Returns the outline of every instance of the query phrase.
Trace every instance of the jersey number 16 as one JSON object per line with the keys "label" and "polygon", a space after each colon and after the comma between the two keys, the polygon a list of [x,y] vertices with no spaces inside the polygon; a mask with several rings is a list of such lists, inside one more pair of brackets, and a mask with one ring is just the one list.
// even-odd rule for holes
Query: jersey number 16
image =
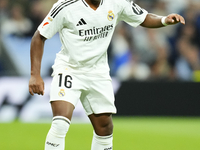
{"label": "jersey number 16", "polygon": [[[72,80],[71,82],[72,78],[70,75],[66,75],[64,79],[64,86],[67,88],[71,88],[72,86]],[[59,75],[59,87],[61,87],[61,86],[63,82],[62,83],[63,74],[59,73],[61,74],[57,74]]]}

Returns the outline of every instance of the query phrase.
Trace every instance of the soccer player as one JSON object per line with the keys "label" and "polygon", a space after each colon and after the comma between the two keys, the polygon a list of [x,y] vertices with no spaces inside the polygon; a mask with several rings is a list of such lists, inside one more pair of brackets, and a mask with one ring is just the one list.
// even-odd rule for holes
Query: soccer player
{"label": "soccer player", "polygon": [[45,40],[50,38],[58,32],[59,32],[60,38],[62,45],[61,51],[57,54],[54,65],[52,66],[53,70],[52,76],[53,78],[51,86],[50,99],[53,115],[52,124],[46,138],[45,146],[45,150],[64,150],[65,144],[65,137],[70,125],[73,111],[78,101],[80,100],[94,128],[91,150],[112,150],[113,132],[112,114],[117,112],[114,103],[114,97],[107,59],[107,48],[111,40],[115,28],[119,21],[124,21],[134,27],[141,26],[149,28],[157,28],[180,23],[185,24],[185,21],[183,17],[177,14],[171,14],[167,16],[160,16],[149,13],[131,1],[121,0],[60,0],[52,6],[52,8],[44,20],[40,25],[34,35],[31,42],[31,77],[29,83],[29,91],[31,95],[37,94],[42,95],[44,94],[44,82],[40,75],[41,63]]}

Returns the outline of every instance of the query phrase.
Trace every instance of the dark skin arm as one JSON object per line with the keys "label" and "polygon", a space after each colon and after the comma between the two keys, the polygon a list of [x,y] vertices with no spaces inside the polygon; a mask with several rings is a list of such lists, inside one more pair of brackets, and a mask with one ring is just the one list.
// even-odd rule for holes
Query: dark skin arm
{"label": "dark skin arm", "polygon": [[42,79],[40,74],[41,64],[43,53],[44,45],[46,38],[40,35],[39,31],[37,30],[34,35],[31,42],[30,56],[31,58],[31,76],[29,82],[29,92],[32,96],[35,93],[39,95],[43,95],[44,93],[44,84],[43,79]]}
{"label": "dark skin arm", "polygon": [[[164,27],[164,26],[161,22],[162,16],[160,16],[153,14],[149,13],[149,15],[148,13],[145,20],[141,25],[142,27],[151,28],[157,28]],[[176,24],[180,22],[180,23],[185,24],[185,21],[183,17],[177,14],[170,14],[170,16],[169,14],[165,20],[166,24],[171,25],[172,25]]]}

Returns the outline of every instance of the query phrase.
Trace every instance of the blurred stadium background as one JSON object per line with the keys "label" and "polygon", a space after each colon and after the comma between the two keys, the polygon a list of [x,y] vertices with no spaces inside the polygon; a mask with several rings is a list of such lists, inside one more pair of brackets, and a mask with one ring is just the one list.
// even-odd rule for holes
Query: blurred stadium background
{"label": "blurred stadium background", "polygon": [[[200,144],[200,103],[199,99],[200,79],[200,0],[135,0],[135,2],[152,13],[155,13],[163,16],[172,13],[178,13],[184,16],[186,20],[186,25],[169,26],[165,28],[157,29],[146,29],[141,27],[133,28],[124,23],[120,23],[117,27],[112,41],[108,50],[109,62],[118,112],[114,117],[115,127],[115,131],[114,150],[120,150],[124,149],[133,150],[199,150]],[[50,126],[52,114],[49,103],[49,87],[51,80],[51,66],[54,62],[55,54],[59,51],[61,45],[57,34],[51,39],[46,41],[41,73],[45,83],[45,96],[30,96],[28,92],[28,85],[30,70],[30,56],[29,51],[31,38],[40,23],[46,15],[51,7],[58,0],[0,0],[0,142],[0,149],[12,150],[43,149],[43,145],[46,134]],[[80,103],[78,104],[73,116],[72,125],[67,136],[67,149],[80,150],[80,144],[83,150],[90,149],[92,133],[92,129]],[[75,143],[74,139],[80,141]]]}

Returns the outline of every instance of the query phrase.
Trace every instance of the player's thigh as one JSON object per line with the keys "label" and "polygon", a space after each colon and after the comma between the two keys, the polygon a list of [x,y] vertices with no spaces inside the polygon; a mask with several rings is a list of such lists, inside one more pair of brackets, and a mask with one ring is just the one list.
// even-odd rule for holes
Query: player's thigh
{"label": "player's thigh", "polygon": [[54,118],[56,116],[63,116],[69,119],[70,120],[71,120],[74,109],[75,108],[74,105],[66,101],[63,101],[59,100],[57,101],[52,101],[51,104],[53,114]]}
{"label": "player's thigh", "polygon": [[50,96],[50,100],[52,107],[54,117],[59,115],[67,117],[69,119],[70,119],[74,109],[78,102],[80,98],[82,88],[82,84],[81,79],[78,75],[75,75],[69,71],[61,70],[61,71],[54,73],[53,79],[51,85]]}
{"label": "player's thigh", "polygon": [[88,116],[92,124],[96,134],[100,136],[104,136],[111,135],[113,132],[113,127],[112,114],[110,113],[105,113],[101,114],[92,114]]}

